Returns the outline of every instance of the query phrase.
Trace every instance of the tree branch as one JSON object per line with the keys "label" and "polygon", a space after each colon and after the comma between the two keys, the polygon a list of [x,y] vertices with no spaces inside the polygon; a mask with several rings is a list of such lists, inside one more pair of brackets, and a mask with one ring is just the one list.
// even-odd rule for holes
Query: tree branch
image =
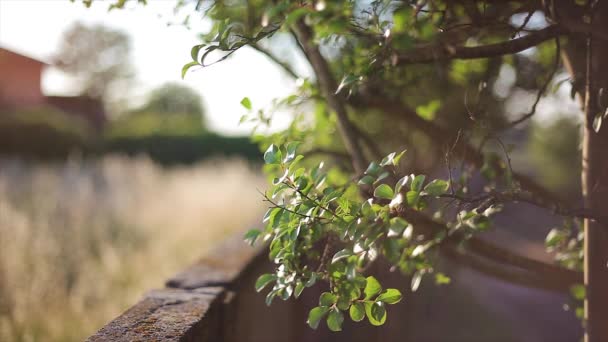
{"label": "tree branch", "polygon": [[252,44],[251,43],[251,47],[257,51],[263,54],[280,67],[288,74],[293,78],[296,79],[300,78],[300,77],[293,69],[290,65],[283,61],[279,59],[267,49],[256,43]]}
{"label": "tree branch", "polygon": [[311,30],[301,19],[294,26],[295,34],[308,60],[316,74],[322,94],[325,98],[329,106],[336,114],[338,121],[338,127],[344,142],[346,148],[352,159],[353,168],[357,174],[362,173],[367,168],[367,163],[363,154],[357,138],[356,132],[348,118],[347,112],[342,98],[335,94],[337,86],[336,82],[332,75],[331,71],[327,62],[321,54],[318,47],[314,42]]}
{"label": "tree branch", "polygon": [[[416,129],[421,131],[430,138],[432,142],[442,145],[452,145],[453,141],[453,134],[447,129],[433,122],[422,119],[414,110],[403,105],[398,101],[391,100],[374,96],[368,97],[350,97],[351,104],[355,106],[372,108],[380,110],[397,118],[405,121]],[[546,189],[527,176],[519,173],[513,172],[513,179],[519,183],[522,189],[531,193],[548,203],[554,203],[564,207],[565,201],[557,195]],[[465,142],[454,145],[454,149],[455,154],[460,156],[464,161],[478,168],[482,167],[484,163],[484,155],[472,145]],[[498,165],[491,165],[498,174],[502,174],[506,171]]]}
{"label": "tree branch", "polygon": [[[452,256],[456,255],[461,261],[479,271],[512,282],[528,286],[551,290],[566,291],[570,286],[582,282],[582,274],[553,264],[549,264],[511,252],[499,246],[476,237],[466,239],[462,233],[455,232],[443,241],[439,247],[439,251]],[[435,221],[421,212],[405,208],[398,213],[424,235],[431,236],[448,229],[445,224]],[[489,261],[498,264],[493,267],[485,267]],[[504,269],[505,266],[513,269],[511,270]]]}
{"label": "tree branch", "polygon": [[537,45],[547,40],[558,37],[567,32],[558,25],[553,25],[546,28],[532,32],[522,37],[499,43],[472,47],[458,46],[454,46],[444,43],[444,45],[419,48],[397,56],[395,64],[419,64],[428,63],[441,60],[460,59],[472,59],[496,57],[504,55],[517,53]]}

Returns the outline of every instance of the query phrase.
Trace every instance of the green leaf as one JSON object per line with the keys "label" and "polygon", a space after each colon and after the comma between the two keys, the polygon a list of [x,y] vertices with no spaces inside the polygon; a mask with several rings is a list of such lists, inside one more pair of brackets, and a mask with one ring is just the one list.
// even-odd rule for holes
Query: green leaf
{"label": "green leaf", "polygon": [[375,180],[375,178],[369,175],[365,175],[359,180],[358,184],[361,185],[372,185]]}
{"label": "green leaf", "polygon": [[400,160],[406,152],[408,150],[403,150],[403,151],[396,155],[393,159],[393,164],[394,166],[398,166],[400,162]]}
{"label": "green leaf", "polygon": [[428,193],[429,195],[434,196],[441,196],[439,195],[445,194],[449,187],[449,183],[445,180],[435,179],[429,183],[424,187],[424,191]]}
{"label": "green leaf", "polygon": [[314,308],[310,310],[307,321],[307,323],[311,328],[316,330],[318,326],[320,321],[325,315],[329,311],[329,307],[320,306]]}
{"label": "green leaf", "polygon": [[187,72],[191,67],[198,65],[200,65],[198,62],[194,61],[185,64],[182,68],[181,76],[183,80],[184,79]]}
{"label": "green leaf", "polygon": [[410,180],[411,180],[409,176],[405,176],[402,178],[396,183],[395,188],[395,193],[399,193],[403,187],[403,186],[407,185]]}
{"label": "green leaf", "polygon": [[278,147],[273,144],[271,144],[264,154],[264,160],[266,164],[279,164],[281,160],[281,152]]}
{"label": "green leaf", "polygon": [[309,8],[305,7],[300,7],[288,14],[286,18],[285,17],[284,26],[289,27],[297,21],[297,20],[311,11]]}
{"label": "green leaf", "polygon": [[415,208],[417,205],[419,200],[420,194],[419,192],[415,191],[411,190],[413,191],[408,191],[406,194],[406,200],[408,205]]}
{"label": "green leaf", "polygon": [[363,303],[359,302],[354,302],[351,306],[349,310],[349,314],[351,319],[356,322],[358,322],[364,319],[365,315],[365,308]]}
{"label": "green leaf", "polygon": [[382,291],[382,289],[381,285],[375,277],[371,276],[370,276],[366,278],[366,285],[364,289],[365,299],[368,300]]}
{"label": "green leaf", "polygon": [[352,251],[349,249],[343,249],[335,254],[333,257],[331,262],[332,264],[339,260],[346,258],[352,255]]}
{"label": "green leaf", "polygon": [[435,276],[435,283],[438,285],[446,285],[450,283],[451,282],[451,278],[442,273],[437,273]]}
{"label": "green leaf", "polygon": [[245,234],[244,239],[244,240],[252,246],[256,243],[255,242],[261,233],[259,230],[255,229],[251,229]]}
{"label": "green leaf", "polygon": [[409,176],[413,178],[411,182],[410,189],[413,191],[420,192],[422,189],[422,187],[426,177],[424,175],[420,175],[413,177],[413,175]]}
{"label": "green leaf", "polygon": [[381,301],[387,304],[395,304],[402,300],[402,295],[400,291],[396,289],[387,289],[386,291],[379,295],[376,299],[377,301]]}
{"label": "green leaf", "polygon": [[255,287],[256,291],[259,292],[264,289],[267,285],[276,280],[277,278],[275,274],[263,274],[256,280]]}
{"label": "green leaf", "polygon": [[199,44],[192,47],[191,52],[191,54],[192,60],[197,62],[198,65],[198,57],[200,49],[206,46],[206,44]]}
{"label": "green leaf", "polygon": [[326,292],[322,293],[319,299],[319,305],[322,306],[330,306],[337,302],[337,297],[336,295],[329,292]]}
{"label": "green leaf", "polygon": [[344,77],[340,83],[335,93],[335,94],[339,94],[340,93],[342,89],[351,85],[356,82],[359,78],[358,76],[354,75],[351,74]]}
{"label": "green leaf", "polygon": [[414,292],[418,289],[422,279],[422,272],[418,271],[413,274],[411,281],[411,288],[412,292]]}
{"label": "green leaf", "polygon": [[244,97],[240,102],[241,105],[245,108],[249,110],[253,109],[252,108],[252,105],[250,99],[248,97]]}
{"label": "green leaf", "polygon": [[387,316],[386,314],[386,310],[382,302],[366,302],[364,303],[366,315],[370,323],[375,326],[380,326],[384,324],[386,320]]}
{"label": "green leaf", "polygon": [[298,298],[301,294],[305,287],[302,281],[297,281],[295,288],[294,293],[295,298]]}
{"label": "green leaf", "polygon": [[403,219],[399,217],[395,217],[390,220],[390,224],[389,229],[387,236],[388,237],[400,237],[402,234],[405,228],[408,224],[408,222]]}
{"label": "green leaf", "polygon": [[296,155],[296,151],[297,147],[301,144],[297,141],[295,141],[287,143],[286,148],[286,155],[284,159],[285,164],[286,163],[290,162],[295,159]]}
{"label": "green leaf", "polygon": [[393,191],[389,185],[385,184],[381,184],[381,185],[377,187],[374,191],[374,196],[380,198],[388,199],[392,199],[394,195]]}
{"label": "green leaf", "polygon": [[433,100],[428,103],[428,104],[421,106],[416,107],[416,111],[419,116],[424,119],[428,121],[432,121],[435,117],[436,112],[440,108],[441,104],[442,103],[438,100]]}
{"label": "green leaf", "polygon": [[313,286],[316,282],[317,278],[317,274],[316,273],[312,273],[308,281],[306,282],[305,287],[309,287]]}
{"label": "green leaf", "polygon": [[342,312],[336,308],[336,309],[331,310],[327,318],[327,325],[330,330],[335,332],[340,331],[341,331],[341,327],[344,320],[344,318]]}
{"label": "green leaf", "polygon": [[385,157],[383,159],[380,164],[382,166],[392,165],[393,164],[393,160],[396,154],[396,152],[393,152],[391,153]]}
{"label": "green leaf", "polygon": [[377,176],[382,169],[382,167],[375,162],[371,162],[368,167],[364,173],[367,175]]}
{"label": "green leaf", "polygon": [[556,228],[553,228],[547,235],[545,241],[545,245],[548,247],[554,247],[563,242],[567,237],[567,233],[565,233],[561,230]]}
{"label": "green leaf", "polygon": [[578,300],[584,300],[586,296],[586,290],[584,285],[580,284],[576,284],[576,285],[571,286],[570,291],[573,297]]}

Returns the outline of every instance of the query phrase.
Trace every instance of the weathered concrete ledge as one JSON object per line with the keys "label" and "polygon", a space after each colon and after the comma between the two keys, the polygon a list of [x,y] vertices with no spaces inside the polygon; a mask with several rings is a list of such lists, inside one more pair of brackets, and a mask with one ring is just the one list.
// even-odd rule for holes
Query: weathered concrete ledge
{"label": "weathered concrete ledge", "polygon": [[245,276],[247,268],[256,258],[259,250],[247,246],[239,235],[223,243],[202,259],[166,282],[166,288],[154,290],[147,293],[142,300],[86,340],[91,342],[108,341],[217,341],[228,340],[224,337],[222,318],[225,305],[230,303],[234,296],[233,288],[239,277]]}
{"label": "weathered concrete ledge", "polygon": [[[314,331],[305,324],[310,309],[317,306],[320,294],[327,289],[327,284],[320,283],[308,289],[296,300],[283,301],[276,299],[271,307],[265,306],[265,293],[256,293],[253,285],[260,274],[271,272],[275,266],[268,260],[266,252],[247,247],[239,234],[219,246],[199,261],[166,282],[166,287],[148,292],[143,299],[89,338],[91,342],[127,341],[274,342],[391,342],[414,341],[489,341],[573,341],[581,334],[570,327],[580,326],[572,314],[559,310],[565,299],[560,297],[550,298],[539,292],[526,295],[534,311],[528,315],[533,323],[525,326],[509,325],[502,316],[474,302],[471,291],[489,291],[486,285],[493,283],[465,269],[462,277],[455,276],[449,288],[442,289],[432,286],[424,286],[414,295],[408,292],[410,282],[397,272],[391,272],[387,264],[378,261],[370,270],[385,286],[399,288],[404,294],[404,300],[390,308],[387,323],[381,327],[345,320],[342,333],[331,333],[323,323]],[[492,298],[503,296],[513,301],[526,290],[517,288],[508,290],[500,283]],[[463,279],[478,286],[472,287],[458,279]],[[541,302],[548,305],[539,305],[538,300],[544,296]],[[528,311],[522,310],[519,314],[524,315]]]}

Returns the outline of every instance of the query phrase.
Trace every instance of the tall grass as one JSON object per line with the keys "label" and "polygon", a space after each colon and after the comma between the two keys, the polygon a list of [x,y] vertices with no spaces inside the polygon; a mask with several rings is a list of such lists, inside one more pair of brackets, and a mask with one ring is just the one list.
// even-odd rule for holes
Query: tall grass
{"label": "tall grass", "polygon": [[214,244],[227,235],[244,229],[255,223],[264,208],[256,188],[263,188],[263,178],[244,163],[236,161],[211,162],[183,168],[164,169],[145,158],[130,159],[118,157],[107,157],[100,160],[90,161],[73,160],[61,165],[43,165],[14,160],[0,160],[0,341],[80,341],[132,304],[148,289],[162,286],[165,279],[195,260]]}

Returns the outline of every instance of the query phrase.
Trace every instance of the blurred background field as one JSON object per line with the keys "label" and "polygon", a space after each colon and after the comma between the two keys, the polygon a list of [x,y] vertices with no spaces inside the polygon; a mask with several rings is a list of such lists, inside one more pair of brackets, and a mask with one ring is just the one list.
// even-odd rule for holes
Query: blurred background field
{"label": "blurred background field", "polygon": [[82,340],[136,301],[146,290],[162,287],[164,280],[195,260],[226,235],[239,232],[258,221],[263,209],[256,188],[263,188],[263,178],[243,160],[212,160],[185,167],[164,168],[146,157],[132,158],[109,156],[95,160],[71,159],[64,163],[43,164],[15,159],[2,159],[0,166],[0,341],[73,341]]}

